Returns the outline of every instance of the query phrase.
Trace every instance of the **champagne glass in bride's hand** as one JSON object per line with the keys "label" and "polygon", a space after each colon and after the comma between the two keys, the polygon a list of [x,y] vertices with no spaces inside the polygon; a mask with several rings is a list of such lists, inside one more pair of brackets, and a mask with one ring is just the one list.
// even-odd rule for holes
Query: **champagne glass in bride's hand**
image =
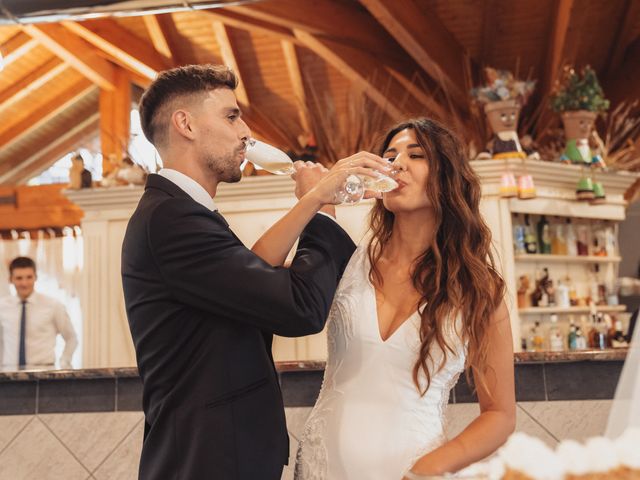
{"label": "champagne glass in bride's hand", "polygon": [[[353,205],[359,202],[364,196],[365,190],[383,193],[393,190],[398,187],[397,182],[391,177],[376,171],[374,177],[352,174],[347,177],[343,185],[336,193],[336,200],[340,203]],[[255,165],[271,173],[278,175],[292,175],[296,172],[293,162],[286,153],[266,143],[251,138],[246,141],[245,158]],[[389,173],[393,175],[394,171]]]}
{"label": "champagne glass in bride's hand", "polygon": [[385,193],[394,190],[400,185],[391,177],[397,173],[394,171],[390,171],[388,176],[379,172],[375,172],[376,177],[370,177],[362,175],[350,175],[347,179],[341,190],[336,194],[341,203],[352,205],[359,203],[364,197],[366,191],[370,191],[378,193]]}

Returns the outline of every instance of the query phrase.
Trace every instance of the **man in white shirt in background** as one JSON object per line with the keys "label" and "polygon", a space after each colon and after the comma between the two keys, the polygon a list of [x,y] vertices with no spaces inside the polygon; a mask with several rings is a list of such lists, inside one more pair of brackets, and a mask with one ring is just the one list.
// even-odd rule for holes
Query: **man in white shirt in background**
{"label": "man in white shirt in background", "polygon": [[34,291],[35,282],[37,278],[35,261],[27,257],[17,257],[9,264],[10,280],[16,290],[17,296],[10,295],[0,299],[0,320],[2,344],[2,363],[4,368],[28,368],[53,367],[56,360],[54,352],[57,334],[61,334],[65,341],[65,347],[60,359],[60,368],[71,368],[71,360],[78,343],[76,335],[64,305],[55,299]]}

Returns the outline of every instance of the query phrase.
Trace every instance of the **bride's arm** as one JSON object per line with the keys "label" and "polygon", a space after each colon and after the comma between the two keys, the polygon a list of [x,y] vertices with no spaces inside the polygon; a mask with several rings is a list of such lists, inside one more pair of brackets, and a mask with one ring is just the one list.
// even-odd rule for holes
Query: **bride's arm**
{"label": "bride's arm", "polygon": [[491,346],[488,353],[486,369],[484,369],[487,386],[486,390],[477,385],[477,391],[481,414],[457,436],[440,447],[420,458],[410,470],[417,475],[440,474],[457,471],[488,456],[504,443],[515,427],[515,416],[514,361],[510,320],[504,301],[493,316],[487,340]]}

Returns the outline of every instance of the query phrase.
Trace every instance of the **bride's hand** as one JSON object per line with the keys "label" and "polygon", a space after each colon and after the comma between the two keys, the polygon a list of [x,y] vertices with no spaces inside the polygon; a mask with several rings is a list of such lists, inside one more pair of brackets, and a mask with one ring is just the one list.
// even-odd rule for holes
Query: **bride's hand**
{"label": "bride's hand", "polygon": [[[388,175],[390,170],[388,162],[380,157],[371,153],[362,151],[339,161],[328,171],[318,183],[309,193],[317,197],[318,201],[322,204],[331,204],[335,205],[340,203],[336,194],[343,186],[347,178],[351,175],[365,176],[376,178],[379,173]],[[370,198],[375,195],[368,194],[365,198]]]}

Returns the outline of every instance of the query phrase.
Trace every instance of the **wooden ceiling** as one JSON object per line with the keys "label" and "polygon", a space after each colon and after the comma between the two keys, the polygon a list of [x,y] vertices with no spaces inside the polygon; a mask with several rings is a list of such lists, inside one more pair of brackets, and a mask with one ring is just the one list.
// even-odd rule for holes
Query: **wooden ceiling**
{"label": "wooden ceiling", "polygon": [[299,152],[311,135],[320,141],[322,121],[316,109],[308,108],[310,95],[340,120],[349,115],[354,91],[362,91],[391,121],[415,114],[429,115],[456,122],[459,129],[472,128],[468,96],[469,80],[479,82],[484,65],[518,71],[521,76],[539,79],[532,103],[544,102],[563,63],[591,64],[596,70],[608,96],[615,102],[640,96],[640,0],[342,0],[267,0],[249,5],[136,17],[115,17],[84,21],[0,27],[0,46],[5,66],[0,73],[0,184],[20,184],[44,170],[64,154],[82,145],[95,145],[99,137],[102,152],[121,158],[129,137],[129,109],[141,90],[130,86],[145,87],[161,69],[192,63],[225,63],[242,77],[237,95],[253,133],[283,148]]}

